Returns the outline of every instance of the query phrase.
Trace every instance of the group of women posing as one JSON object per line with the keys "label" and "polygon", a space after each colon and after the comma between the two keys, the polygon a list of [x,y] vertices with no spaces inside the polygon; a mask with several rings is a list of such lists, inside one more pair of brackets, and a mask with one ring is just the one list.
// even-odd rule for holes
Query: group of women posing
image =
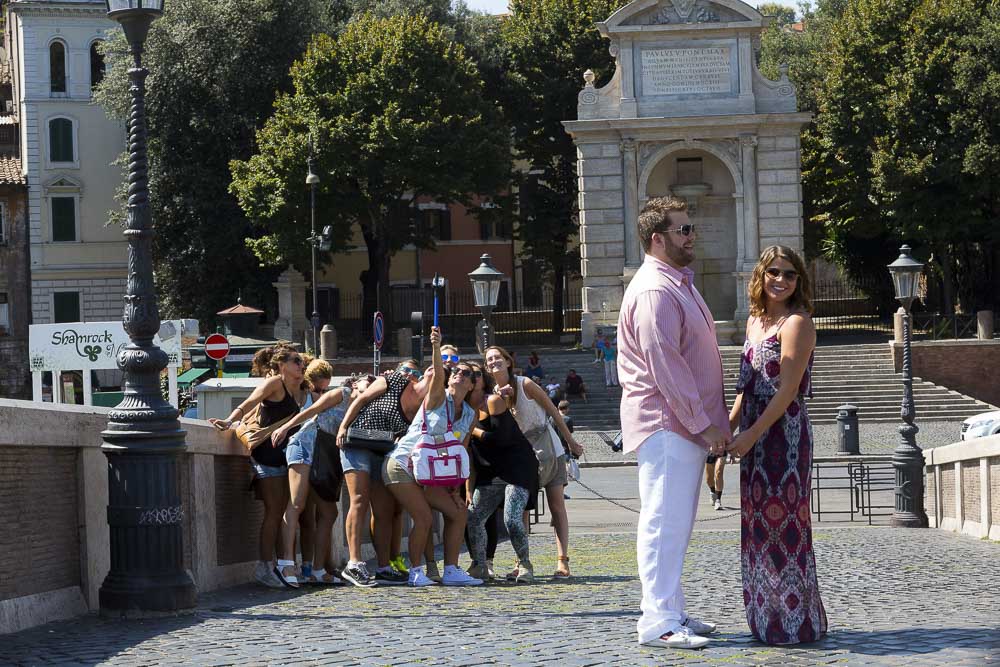
{"label": "group of women posing", "polygon": [[[487,348],[483,364],[462,360],[454,346],[442,345],[440,329],[431,331],[433,365],[423,370],[412,359],[380,377],[370,377],[331,389],[332,368],[321,359],[309,362],[290,345],[281,343],[257,352],[253,372],[267,379],[224,420],[211,420],[219,429],[230,429],[256,408],[261,429],[285,420],[266,443],[253,448],[250,459],[257,493],[266,506],[255,578],[264,585],[298,587],[301,583],[328,584],[428,586],[437,583],[456,586],[479,585],[494,576],[492,561],[496,546],[496,521],[500,510],[518,560],[506,579],[530,583],[535,575],[528,548],[526,521],[540,489],[545,489],[559,553],[555,577],[569,577],[568,522],[563,491],[566,482],[566,457],[583,453],[560,414],[540,387],[527,378],[513,375],[514,358],[501,347]],[[424,486],[416,482],[409,456],[422,437],[447,434],[468,450],[473,466],[466,484],[454,487]],[[330,543],[340,490],[310,488],[309,472],[318,448],[337,448],[338,473],[346,480],[350,502],[345,524],[349,561],[340,571],[335,569]],[[395,448],[386,455],[349,445],[348,430],[351,426],[396,434]],[[433,511],[443,515],[444,571],[438,572],[432,537]],[[409,569],[400,555],[403,509],[413,521],[409,537]],[[370,526],[377,567],[371,573],[362,552],[363,529]],[[467,573],[458,567],[458,555],[464,534],[473,562]],[[302,565],[295,562],[295,536],[299,528]],[[570,451],[564,451],[557,429]]]}

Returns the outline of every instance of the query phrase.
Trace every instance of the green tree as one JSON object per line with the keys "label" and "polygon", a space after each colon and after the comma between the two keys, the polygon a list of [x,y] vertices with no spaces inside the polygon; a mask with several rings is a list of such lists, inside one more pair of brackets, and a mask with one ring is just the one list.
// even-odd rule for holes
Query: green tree
{"label": "green tree", "polygon": [[249,218],[267,229],[275,247],[285,248],[295,244],[294,208],[309,136],[316,138],[316,170],[322,179],[320,190],[324,199],[324,219],[344,230],[358,225],[368,250],[369,269],[362,275],[367,311],[374,309],[376,293],[390,322],[389,273],[392,256],[406,244],[433,245],[427,231],[414,224],[412,203],[424,195],[443,203],[469,203],[473,194],[495,192],[506,183],[510,162],[508,131],[499,121],[497,110],[484,95],[481,77],[461,46],[450,40],[442,27],[421,16],[396,15],[385,19],[366,14],[350,22],[339,37],[316,36],[302,59],[292,67],[293,92],[278,97],[273,115],[257,134],[257,152],[249,160],[234,160],[232,189]]}
{"label": "green tree", "polygon": [[761,3],[757,8],[759,12],[765,16],[774,17],[777,25],[782,27],[794,23],[796,18],[796,12],[795,8],[773,2],[771,3]]}
{"label": "green tree", "polygon": [[832,30],[824,78],[818,94],[817,141],[815,150],[806,155],[805,177],[825,227],[827,253],[855,277],[879,277],[884,280],[886,263],[892,260],[901,240],[909,241],[918,255],[930,260],[932,275],[937,275],[943,308],[950,312],[960,300],[967,310],[996,299],[997,228],[1000,209],[993,176],[997,167],[1000,90],[1000,65],[997,37],[1000,20],[1000,5],[972,0],[854,0]]}
{"label": "green tree", "polygon": [[[146,104],[148,122],[151,202],[157,234],[155,243],[156,279],[164,315],[171,317],[194,317],[210,323],[218,310],[233,303],[240,289],[247,301],[263,303],[271,300],[273,272],[260,271],[258,259],[249,251],[244,240],[253,233],[247,219],[228,190],[230,182],[229,161],[251,155],[255,130],[271,112],[276,92],[290,88],[289,67],[303,52],[311,32],[323,23],[323,0],[173,0],[164,16],[153,24],[143,62],[149,69]],[[129,102],[125,70],[131,62],[119,30],[108,47],[110,71],[98,90],[98,100],[112,116],[124,119]],[[304,246],[309,226],[299,223],[300,246]],[[298,203],[300,207],[306,202],[304,185]],[[300,178],[304,178],[304,160],[299,166]]]}
{"label": "green tree", "polygon": [[509,121],[513,128],[516,157],[529,164],[521,178],[521,213],[517,233],[523,244],[524,255],[535,259],[550,277],[554,290],[554,334],[562,333],[562,288],[567,272],[579,264],[579,252],[570,252],[570,243],[578,232],[576,149],[561,122],[576,118],[578,93],[583,86],[583,73],[588,69],[594,70],[599,86],[609,80],[615,63],[607,48],[607,43],[594,24],[605,19],[626,2],[622,0],[511,0],[509,17],[502,23],[502,33],[507,54],[508,68],[504,97]]}

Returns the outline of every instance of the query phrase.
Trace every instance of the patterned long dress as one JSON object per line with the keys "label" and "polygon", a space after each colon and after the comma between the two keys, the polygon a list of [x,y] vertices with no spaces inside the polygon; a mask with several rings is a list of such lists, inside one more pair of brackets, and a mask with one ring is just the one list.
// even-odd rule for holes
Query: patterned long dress
{"label": "patterned long dress", "polygon": [[[741,460],[741,562],[744,604],[750,630],[757,639],[768,644],[783,645],[816,641],[826,634],[828,622],[819,591],[812,543],[810,497],[813,448],[812,428],[803,398],[812,396],[811,373],[813,361],[810,357],[796,397],[782,416]],[[747,341],[744,347],[737,391],[743,393],[740,423],[742,429],[748,429],[765,410],[780,385],[780,343],[776,334],[756,344]]]}

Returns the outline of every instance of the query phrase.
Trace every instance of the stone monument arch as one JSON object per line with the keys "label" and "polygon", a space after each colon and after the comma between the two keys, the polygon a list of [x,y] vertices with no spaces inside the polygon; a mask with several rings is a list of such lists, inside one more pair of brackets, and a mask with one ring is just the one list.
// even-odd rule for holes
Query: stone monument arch
{"label": "stone monument arch", "polygon": [[583,342],[588,345],[597,326],[614,324],[625,288],[644,258],[635,226],[638,213],[649,198],[669,194],[685,199],[699,234],[696,281],[716,319],[720,342],[739,341],[748,314],[746,284],[761,248],[776,242],[802,249],[802,221],[799,132],[811,115],[798,112],[795,91],[783,67],[780,80],[770,82],[756,68],[761,33],[770,21],[741,0],[634,0],[597,25],[617,65],[609,83],[597,89],[592,71],[584,72],[584,86],[579,95],[577,120],[563,123],[577,145],[583,288]]}

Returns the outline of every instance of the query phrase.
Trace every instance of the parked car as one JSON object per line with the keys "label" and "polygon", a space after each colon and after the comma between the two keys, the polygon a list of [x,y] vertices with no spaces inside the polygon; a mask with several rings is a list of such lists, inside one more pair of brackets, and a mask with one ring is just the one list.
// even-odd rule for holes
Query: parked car
{"label": "parked car", "polygon": [[978,414],[969,418],[964,421],[961,428],[961,438],[963,441],[990,435],[1000,434],[1000,410]]}

